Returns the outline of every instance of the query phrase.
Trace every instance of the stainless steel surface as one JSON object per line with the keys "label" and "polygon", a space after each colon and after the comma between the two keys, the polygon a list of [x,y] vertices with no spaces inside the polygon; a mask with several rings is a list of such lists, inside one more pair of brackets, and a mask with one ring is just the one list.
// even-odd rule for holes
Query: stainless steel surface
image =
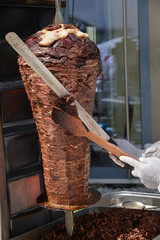
{"label": "stainless steel surface", "polygon": [[73,231],[73,218],[74,214],[73,216],[73,211],[65,211],[65,222],[66,230],[69,236],[72,237]]}
{"label": "stainless steel surface", "polygon": [[[126,119],[126,136],[128,141],[130,141],[130,131],[129,112],[129,101],[128,84],[128,62],[127,41],[127,1],[125,0],[123,0],[123,29],[124,39],[123,44],[124,48],[124,71],[125,89],[125,101]],[[131,171],[132,170],[128,169],[128,179],[131,179]]]}
{"label": "stainless steel surface", "polygon": [[122,203],[122,207],[124,208],[131,209],[137,209],[144,210],[142,209],[147,210],[160,210],[160,206],[155,206],[149,207],[145,206],[142,202],[136,201],[126,201]]}
{"label": "stainless steel surface", "polygon": [[145,205],[142,203],[138,201],[126,201],[122,203],[122,207],[124,208],[131,209],[141,209],[141,210],[145,208]]}
{"label": "stainless steel surface", "polygon": [[60,221],[64,221],[64,218],[60,218],[62,219],[59,219],[47,224],[33,230],[23,234],[16,237],[10,238],[10,240],[40,240],[41,234],[44,232],[48,231],[52,229],[56,226],[57,223],[60,223]]}
{"label": "stainless steel surface", "polygon": [[37,201],[38,205],[39,205],[44,208],[46,208],[52,210],[77,210],[89,207],[93,205],[98,202],[101,198],[101,193],[98,191],[94,189],[89,189],[88,191],[88,195],[86,200],[85,201],[85,202],[72,205],[70,204],[60,204],[48,201],[46,193],[44,193],[39,196],[38,197],[36,201]]}
{"label": "stainless steel surface", "polygon": [[125,87],[125,97],[126,105],[125,103],[126,109],[126,128],[127,140],[130,141],[130,134],[129,127],[130,129],[129,122],[129,104],[128,95],[129,97],[128,92],[128,68],[127,51],[127,1],[125,0],[123,0],[123,29],[124,39],[123,43],[124,47],[124,71]]}
{"label": "stainless steel surface", "polygon": [[[84,214],[87,213],[91,213],[94,211],[102,211],[106,207],[122,207],[122,204],[127,201],[139,201],[143,203],[146,207],[155,207],[160,205],[160,194],[154,194],[137,192],[121,191],[117,192],[116,192],[105,194],[104,194],[99,202],[93,206],[82,210],[76,213],[75,212],[75,216],[79,216]],[[29,232],[17,237],[9,239],[12,240],[29,240],[27,239],[34,240],[39,240],[40,238],[41,233],[54,228],[59,221],[64,221],[64,218],[59,219],[47,225],[43,226],[42,227]],[[159,236],[158,236],[153,240],[160,240]]]}
{"label": "stainless steel surface", "polygon": [[122,204],[127,201],[136,201],[140,202],[144,204],[146,208],[156,208],[156,210],[160,209],[160,194],[146,193],[138,192],[120,191],[121,192],[116,192],[105,194],[103,196],[100,200],[100,201],[95,204],[94,207],[122,207]]}

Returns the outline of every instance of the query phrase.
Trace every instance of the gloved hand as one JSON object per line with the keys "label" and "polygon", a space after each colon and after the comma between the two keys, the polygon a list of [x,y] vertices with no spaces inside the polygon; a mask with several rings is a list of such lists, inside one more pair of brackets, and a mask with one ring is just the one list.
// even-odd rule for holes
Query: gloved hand
{"label": "gloved hand", "polygon": [[158,141],[153,144],[147,144],[144,146],[146,150],[145,151],[143,155],[145,157],[155,157],[160,158],[160,141]]}
{"label": "gloved hand", "polygon": [[110,153],[109,152],[109,157],[118,165],[122,167],[125,167],[126,164],[119,160],[119,158],[114,155]]}
{"label": "gloved hand", "polygon": [[128,164],[133,167],[134,167],[134,170],[132,171],[132,175],[136,177],[139,177],[141,181],[147,188],[154,189],[158,189],[159,193],[160,191],[160,158],[155,157],[145,158],[143,157],[139,158],[139,162],[134,159],[129,157],[123,156],[121,156],[120,159],[123,162]]}
{"label": "gloved hand", "polygon": [[[139,159],[139,156],[140,158],[145,150],[139,149],[137,148],[126,140],[124,139],[114,139],[114,140],[117,144],[119,148],[126,152],[130,155],[137,159]],[[123,167],[126,165],[122,162],[116,157],[112,154],[109,154],[110,158],[117,164],[122,167]]]}

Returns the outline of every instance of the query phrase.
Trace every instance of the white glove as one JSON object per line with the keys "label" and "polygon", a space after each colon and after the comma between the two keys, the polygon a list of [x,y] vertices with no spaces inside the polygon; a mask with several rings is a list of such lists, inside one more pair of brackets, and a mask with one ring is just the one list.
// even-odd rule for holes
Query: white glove
{"label": "white glove", "polygon": [[[155,157],[160,158],[160,141],[158,141],[153,144],[149,144],[149,143],[144,146],[144,149],[140,149],[136,148],[133,144],[129,143],[127,140],[123,139],[114,139],[114,140],[117,144],[119,148],[126,152],[130,155],[134,157],[135,159],[139,159],[139,157]],[[118,158],[111,154],[110,153],[110,157],[114,162],[122,167],[126,166],[125,165],[125,164],[118,159]]]}
{"label": "white glove", "polygon": [[132,171],[132,175],[136,177],[139,177],[141,181],[147,188],[154,189],[158,189],[159,193],[160,191],[160,159],[156,157],[144,158],[143,157],[139,158],[139,162],[134,159],[129,157],[123,156],[121,156],[120,159],[123,162],[128,164],[133,167],[134,167],[134,170]]}
{"label": "white glove", "polygon": [[109,152],[109,157],[118,165],[122,167],[125,167],[126,164],[119,160],[119,158],[114,155],[110,153]]}
{"label": "white glove", "polygon": [[[117,144],[119,148],[126,152],[130,155],[137,159],[142,156],[142,155],[144,151],[144,150],[139,149],[137,148],[126,140],[124,139],[114,139],[114,140]],[[112,160],[118,165],[122,167],[125,167],[125,164],[118,159],[117,157],[110,153],[109,155]]]}
{"label": "white glove", "polygon": [[147,157],[155,157],[160,158],[160,141],[158,141],[153,144],[147,144],[144,146],[146,150],[142,156]]}

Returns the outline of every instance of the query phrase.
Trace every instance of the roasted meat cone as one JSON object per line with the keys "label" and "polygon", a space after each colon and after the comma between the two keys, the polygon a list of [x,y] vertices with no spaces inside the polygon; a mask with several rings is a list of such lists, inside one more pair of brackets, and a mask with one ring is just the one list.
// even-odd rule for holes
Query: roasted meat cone
{"label": "roasted meat cone", "polygon": [[[47,85],[28,65],[20,56],[18,62],[21,75],[31,106],[37,129],[41,148],[45,188],[49,202],[58,204],[67,205],[81,204],[85,201],[88,195],[88,184],[90,164],[90,142],[85,138],[75,136],[57,124],[52,119],[52,110],[54,106],[66,107],[70,114],[76,115],[76,108],[66,105],[66,101],[58,97]],[[57,24],[48,26],[40,31],[29,37],[25,42],[32,51],[55,76],[75,98],[90,114],[92,114],[94,102],[96,83],[99,70],[100,58],[99,50],[93,42],[89,39],[88,35],[81,32],[72,25],[64,24]]]}

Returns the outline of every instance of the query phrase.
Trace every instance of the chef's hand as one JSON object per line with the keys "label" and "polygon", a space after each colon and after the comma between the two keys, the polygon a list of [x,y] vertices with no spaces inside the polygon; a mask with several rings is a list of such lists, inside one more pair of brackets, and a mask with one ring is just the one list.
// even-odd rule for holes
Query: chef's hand
{"label": "chef's hand", "polygon": [[[144,151],[145,150],[139,149],[137,148],[126,140],[124,139],[114,139],[114,140],[117,144],[120,149],[126,152],[130,155],[137,159],[142,156],[142,155]],[[122,162],[116,157],[112,154],[109,153],[110,158],[118,165],[122,167],[125,167],[125,164]]]}
{"label": "chef's hand", "polygon": [[144,152],[143,156],[146,157],[155,157],[160,158],[160,141],[158,141],[152,144],[147,144],[144,146],[146,150]]}
{"label": "chef's hand", "polygon": [[135,168],[132,171],[132,175],[136,177],[140,178],[141,182],[148,188],[153,189],[158,189],[160,193],[160,158],[154,157],[147,158],[141,157],[140,156],[139,161],[136,161],[135,159],[125,156],[121,156],[120,159],[123,163],[126,163]]}

